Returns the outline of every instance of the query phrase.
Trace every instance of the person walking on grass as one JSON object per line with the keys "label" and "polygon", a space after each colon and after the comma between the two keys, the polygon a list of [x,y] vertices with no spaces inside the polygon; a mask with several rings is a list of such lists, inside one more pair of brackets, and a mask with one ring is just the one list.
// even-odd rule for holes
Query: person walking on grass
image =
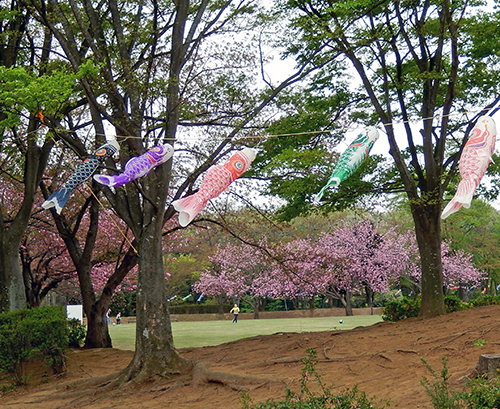
{"label": "person walking on grass", "polygon": [[238,315],[240,310],[237,304],[234,304],[234,307],[229,312],[234,314],[234,319],[233,317],[232,323],[238,323]]}

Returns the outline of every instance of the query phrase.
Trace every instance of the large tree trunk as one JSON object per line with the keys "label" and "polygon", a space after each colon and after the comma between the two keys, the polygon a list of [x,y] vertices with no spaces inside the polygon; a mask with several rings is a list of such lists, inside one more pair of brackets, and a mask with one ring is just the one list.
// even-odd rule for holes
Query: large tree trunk
{"label": "large tree trunk", "polygon": [[165,277],[163,269],[162,236],[161,231],[163,223],[154,216],[152,221],[143,231],[143,236],[138,249],[140,255],[139,262],[139,274],[137,296],[137,310],[136,345],[134,358],[126,369],[121,373],[121,380],[126,382],[132,378],[137,383],[154,375],[165,376],[185,371],[190,368],[191,364],[177,353],[174,347],[168,305],[166,298]]}
{"label": "large tree trunk", "polygon": [[[45,168],[51,143],[46,143],[43,148],[37,147],[33,139],[29,138],[25,155],[24,178],[24,191],[22,204],[14,219],[10,219],[8,224],[0,213],[0,312],[11,311],[26,307],[26,298],[19,251],[23,234],[25,233],[31,214],[37,189]],[[28,134],[36,132],[37,123],[32,116],[28,126]]]}
{"label": "large tree trunk", "polygon": [[112,348],[112,341],[108,331],[107,320],[105,314],[105,308],[99,303],[93,303],[91,307],[90,314],[87,314],[87,331],[84,348]]}
{"label": "large tree trunk", "polygon": [[[142,218],[135,213],[134,217],[142,220],[140,229],[135,226],[130,226],[139,244],[139,264],[137,304],[136,348],[133,360],[120,376],[119,382],[133,380],[138,382],[157,374],[172,374],[185,371],[192,367],[192,364],[180,356],[174,348],[170,319],[166,297],[165,278],[163,269],[162,232],[165,220],[164,213],[171,173],[172,160],[170,160],[143,179],[144,189],[151,201],[143,203]],[[185,59],[184,33],[189,7],[189,0],[180,0],[175,3],[176,9],[172,35],[172,47],[170,59],[168,90],[169,94],[165,130],[166,137],[174,142],[179,121],[179,78]],[[140,129],[135,129],[129,134],[140,135]]]}
{"label": "large tree trunk", "polygon": [[18,247],[2,243],[2,247],[0,250],[0,312],[6,312],[24,308],[26,307],[26,301],[24,285],[18,252]]}
{"label": "large tree trunk", "polygon": [[242,298],[246,304],[247,303],[253,310],[254,314],[253,319],[260,319],[259,310],[260,312],[260,302],[258,297],[254,299],[248,296],[243,296]]}
{"label": "large tree trunk", "polygon": [[412,212],[415,225],[416,236],[421,260],[422,277],[421,280],[422,295],[420,316],[425,318],[440,315],[444,315],[446,312],[444,301],[442,268],[441,257],[441,227],[440,214],[441,206],[429,205],[427,206],[418,206],[412,207]]}
{"label": "large tree trunk", "polygon": [[346,291],[345,294],[341,295],[340,300],[345,309],[346,313],[346,316],[353,316],[352,306],[351,302],[352,294],[350,291]]}
{"label": "large tree trunk", "polygon": [[[157,374],[172,374],[182,372],[191,368],[192,364],[180,356],[174,348],[170,319],[166,297],[165,278],[163,269],[162,232],[165,220],[164,211],[171,174],[172,161],[170,161],[157,168],[155,172],[144,179],[143,185],[152,202],[144,202],[141,230],[131,226],[138,241],[139,267],[137,306],[136,348],[133,360],[121,374],[120,381],[127,381],[131,379],[138,382]],[[176,1],[176,11],[172,35],[172,47],[170,59],[168,92],[169,93],[165,131],[166,137],[174,142],[179,121],[179,77],[185,60],[184,33],[189,7],[189,0]],[[136,129],[131,134],[140,134],[140,130]]]}
{"label": "large tree trunk", "polygon": [[[0,313],[27,307],[20,257],[18,253],[22,237],[28,225],[38,185],[44,172],[50,150],[53,143],[48,137],[41,148],[37,144],[36,131],[40,122],[31,114],[28,125],[26,135],[32,135],[27,140],[19,143],[20,151],[25,155],[24,172],[24,192],[22,205],[13,220],[11,215],[7,226],[2,213],[0,216]],[[2,34],[2,43],[0,47],[0,64],[9,67],[15,66],[21,51],[22,38],[25,34],[29,20],[31,16],[24,2],[12,1],[9,9],[14,12]],[[49,50],[44,50],[41,56],[42,62],[46,62],[49,56]],[[0,121],[6,118],[5,112],[0,112]],[[5,128],[1,128],[0,133],[4,132]]]}

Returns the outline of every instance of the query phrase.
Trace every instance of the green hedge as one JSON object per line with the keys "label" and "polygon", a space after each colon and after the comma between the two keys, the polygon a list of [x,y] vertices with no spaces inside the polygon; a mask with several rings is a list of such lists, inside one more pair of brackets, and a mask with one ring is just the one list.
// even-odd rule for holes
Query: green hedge
{"label": "green hedge", "polygon": [[499,305],[500,303],[500,296],[484,295],[482,295],[470,301],[470,304],[474,307],[484,306],[491,305]]}
{"label": "green hedge", "polygon": [[[418,317],[420,310],[420,297],[416,299],[405,298],[400,301],[394,301],[388,302],[382,311],[382,319],[385,321],[393,321],[393,322],[412,317]],[[444,299],[447,313],[466,309],[470,307],[461,301],[457,296],[445,296]]]}
{"label": "green hedge", "polygon": [[34,309],[17,311],[0,314],[0,372],[5,372],[13,381],[17,385],[26,383],[27,377],[24,373],[25,363],[39,356],[43,358],[45,364],[56,373],[62,373],[65,363],[65,352],[68,346],[68,336],[69,330],[64,307],[41,307]]}
{"label": "green hedge", "polygon": [[386,304],[382,311],[382,319],[385,321],[392,321],[394,322],[399,320],[418,316],[420,311],[420,298],[416,299],[417,300],[404,297],[401,301],[391,301]]}
{"label": "green hedge", "polygon": [[[191,305],[175,305],[169,306],[169,310],[170,314],[219,314],[219,306],[211,304],[193,304]],[[223,306],[224,312],[229,312],[232,307],[231,303]]]}

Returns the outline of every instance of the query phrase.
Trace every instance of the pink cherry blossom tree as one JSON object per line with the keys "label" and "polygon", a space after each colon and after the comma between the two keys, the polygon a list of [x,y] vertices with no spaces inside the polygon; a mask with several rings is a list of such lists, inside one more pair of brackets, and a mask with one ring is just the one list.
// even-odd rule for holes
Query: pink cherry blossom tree
{"label": "pink cherry blossom tree", "polygon": [[[213,265],[210,270],[203,273],[195,287],[197,291],[214,296],[225,295],[229,297],[246,299],[255,309],[259,299],[267,297],[296,299],[323,294],[339,300],[346,310],[346,315],[352,315],[351,298],[353,294],[365,293],[371,306],[375,292],[384,293],[405,281],[410,282],[419,287],[421,272],[415,235],[410,232],[398,233],[396,228],[386,228],[367,220],[353,224],[346,223],[316,239],[303,238],[280,244],[272,248],[264,242],[260,246],[236,245],[226,245],[219,248],[211,260]],[[446,287],[478,283],[483,275],[471,264],[471,257],[462,252],[451,252],[447,244],[443,243],[443,268]]]}
{"label": "pink cherry blossom tree", "polygon": [[[282,249],[282,253],[287,255],[282,262],[276,264],[274,275],[278,280],[289,281],[280,288],[288,287],[287,297],[293,297],[299,294],[325,294],[340,301],[346,310],[346,315],[352,315],[351,298],[352,294],[365,291],[370,304],[373,299],[373,292],[388,292],[390,277],[399,275],[407,257],[404,247],[400,243],[393,228],[384,233],[369,220],[352,225],[347,224],[321,236],[316,241],[306,240],[298,240],[285,244]],[[294,288],[290,287],[293,282]]]}
{"label": "pink cherry blossom tree", "polygon": [[307,297],[314,299],[317,295],[326,293],[333,277],[332,270],[328,271],[325,270],[325,257],[317,245],[316,241],[307,238],[297,239],[279,246],[274,251],[275,255],[271,265],[271,269],[259,279],[268,285],[268,296],[275,298],[288,298],[292,300]]}
{"label": "pink cherry blossom tree", "polygon": [[249,304],[254,311],[254,318],[259,319],[259,308],[263,298],[270,292],[270,286],[261,279],[270,266],[261,250],[259,248],[247,245],[241,245],[228,244],[220,246],[210,259],[212,267],[203,272],[198,281],[194,284],[193,289],[198,292],[211,296],[218,297],[222,295],[232,298],[236,301],[240,299]]}
{"label": "pink cherry blossom tree", "polygon": [[351,226],[346,225],[322,236],[317,240],[304,238],[281,244],[272,249],[267,246],[265,252],[256,247],[228,245],[218,249],[212,260],[214,265],[212,270],[203,274],[195,288],[210,296],[224,294],[230,297],[243,297],[252,298],[254,306],[259,298],[267,297],[296,299],[324,294],[340,300],[346,309],[346,314],[352,315],[351,294],[366,291],[371,299],[374,291],[383,292],[388,290],[391,277],[400,275],[408,261],[406,250],[393,229],[381,234],[372,222],[362,222]]}

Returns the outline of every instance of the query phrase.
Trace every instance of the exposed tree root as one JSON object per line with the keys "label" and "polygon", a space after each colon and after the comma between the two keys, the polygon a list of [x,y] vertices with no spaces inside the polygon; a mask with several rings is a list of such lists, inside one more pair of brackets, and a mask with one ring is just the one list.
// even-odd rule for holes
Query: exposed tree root
{"label": "exposed tree root", "polygon": [[266,359],[268,360],[258,361],[249,365],[245,365],[244,368],[253,368],[258,367],[269,366],[278,364],[295,363],[300,362],[304,358],[302,357],[279,357],[281,358]]}
{"label": "exposed tree root", "polygon": [[195,365],[193,369],[193,373],[192,386],[198,386],[205,383],[218,383],[237,391],[244,392],[251,390],[247,387],[250,385],[257,385],[257,387],[261,387],[272,382],[276,382],[276,379],[251,376],[246,376],[208,370],[205,364],[200,362]]}
{"label": "exposed tree root", "polygon": [[[24,402],[22,404],[33,404],[50,401],[65,401],[64,408],[81,407],[119,393],[122,397],[125,387],[131,390],[136,390],[146,387],[148,391],[156,394],[155,399],[175,389],[191,385],[197,387],[205,384],[216,383],[239,392],[248,392],[281,380],[280,379],[241,375],[209,370],[203,362],[194,362],[182,359],[183,366],[172,371],[166,370],[161,373],[146,374],[145,370],[137,372],[130,371],[130,366],[121,372],[101,377],[96,377],[75,381],[70,381],[43,389],[48,390],[53,389],[54,393],[37,397],[33,400]],[[292,362],[297,362],[301,358],[279,358],[271,361],[275,363]]]}
{"label": "exposed tree root", "polygon": [[61,391],[45,396],[41,397],[35,401],[27,401],[21,403],[25,404],[31,404],[57,400],[72,400],[65,405],[66,408],[71,408],[74,404],[77,408],[82,401],[82,398],[94,397],[99,388],[107,384],[117,377],[119,373],[115,373],[101,377],[97,377],[76,381],[74,380],[63,383],[56,386],[48,386],[39,390],[44,391],[54,389]]}
{"label": "exposed tree root", "polygon": [[393,363],[394,362],[392,358],[388,355],[381,352],[379,352],[373,355],[372,356],[372,357],[379,356],[384,359],[388,361]]}
{"label": "exposed tree root", "polygon": [[396,351],[401,353],[405,353],[418,354],[418,352],[414,350],[398,349]]}

